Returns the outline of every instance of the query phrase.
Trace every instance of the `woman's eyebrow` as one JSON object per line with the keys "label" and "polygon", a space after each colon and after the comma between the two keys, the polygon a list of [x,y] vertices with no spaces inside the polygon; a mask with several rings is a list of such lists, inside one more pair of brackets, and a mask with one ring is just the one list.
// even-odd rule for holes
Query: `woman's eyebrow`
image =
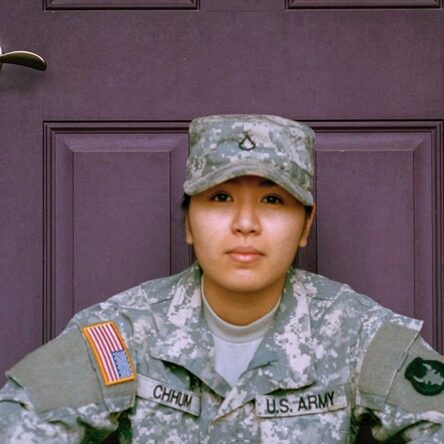
{"label": "woman's eyebrow", "polygon": [[274,182],[268,179],[265,179],[261,181],[260,184],[261,187],[271,187],[276,186],[278,185]]}

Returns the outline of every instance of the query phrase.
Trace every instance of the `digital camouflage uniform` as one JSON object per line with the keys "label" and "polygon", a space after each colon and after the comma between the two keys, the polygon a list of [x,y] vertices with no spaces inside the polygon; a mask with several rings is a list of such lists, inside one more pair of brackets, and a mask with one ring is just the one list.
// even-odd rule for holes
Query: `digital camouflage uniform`
{"label": "digital camouflage uniform", "polygon": [[[203,314],[200,286],[201,270],[197,264],[177,275],[147,282],[77,314],[61,336],[29,355],[8,372],[9,381],[0,393],[0,443],[59,443],[98,442],[109,433],[119,428],[122,443],[295,443],[326,444],[354,442],[360,421],[366,415],[371,416],[374,436],[383,441],[396,436],[403,442],[443,444],[444,440],[444,370],[443,359],[422,341],[418,334],[422,322],[396,314],[343,285],[301,270],[289,270],[281,302],[273,324],[260,345],[249,366],[235,387],[231,387],[214,371],[214,343]],[[132,357],[137,379],[105,386],[97,361],[81,329],[85,326],[112,320],[117,325]]]}

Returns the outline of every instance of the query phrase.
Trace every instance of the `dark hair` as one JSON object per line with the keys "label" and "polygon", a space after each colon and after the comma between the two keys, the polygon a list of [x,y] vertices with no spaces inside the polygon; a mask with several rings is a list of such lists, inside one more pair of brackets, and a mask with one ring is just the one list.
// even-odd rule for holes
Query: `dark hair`
{"label": "dark hair", "polygon": [[184,193],[182,198],[181,205],[181,210],[185,213],[189,212],[188,211],[191,199],[191,196],[185,193]]}
{"label": "dark hair", "polygon": [[305,207],[306,217],[310,217],[313,211],[313,206],[311,206],[305,205]]}

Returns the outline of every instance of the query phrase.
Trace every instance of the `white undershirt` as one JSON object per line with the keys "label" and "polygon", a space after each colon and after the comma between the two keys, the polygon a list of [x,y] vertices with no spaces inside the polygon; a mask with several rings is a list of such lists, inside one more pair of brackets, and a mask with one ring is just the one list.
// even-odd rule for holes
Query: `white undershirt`
{"label": "white undershirt", "polygon": [[244,373],[248,366],[259,345],[272,323],[274,315],[279,305],[280,299],[272,309],[271,311],[259,319],[245,326],[239,326],[228,323],[219,317],[211,307],[205,297],[202,278],[202,287],[201,285],[204,313],[204,315],[214,339],[215,347],[215,367],[217,372],[232,386],[236,384],[240,376]]}

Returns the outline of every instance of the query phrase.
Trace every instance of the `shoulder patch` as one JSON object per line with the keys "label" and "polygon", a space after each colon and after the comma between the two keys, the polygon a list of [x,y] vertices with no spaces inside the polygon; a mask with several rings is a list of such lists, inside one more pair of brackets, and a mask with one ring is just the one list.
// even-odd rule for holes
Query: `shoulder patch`
{"label": "shoulder patch", "polygon": [[422,419],[436,422],[436,418],[444,419],[444,358],[425,343],[415,330],[386,322],[381,327],[367,350],[362,366],[359,384],[361,405],[378,410],[384,410],[387,405],[393,406],[411,414],[420,414]]}
{"label": "shoulder patch", "polygon": [[405,377],[409,380],[416,391],[427,396],[437,395],[444,390],[444,365],[442,362],[434,360],[425,360],[419,357],[417,357],[409,364],[405,372]]}
{"label": "shoulder patch", "polygon": [[107,386],[121,383],[135,379],[135,374],[134,365],[129,354],[125,343],[119,332],[117,325],[112,321],[109,321],[101,323],[93,324],[82,328],[82,332],[86,339],[92,351],[101,374],[103,383]]}

